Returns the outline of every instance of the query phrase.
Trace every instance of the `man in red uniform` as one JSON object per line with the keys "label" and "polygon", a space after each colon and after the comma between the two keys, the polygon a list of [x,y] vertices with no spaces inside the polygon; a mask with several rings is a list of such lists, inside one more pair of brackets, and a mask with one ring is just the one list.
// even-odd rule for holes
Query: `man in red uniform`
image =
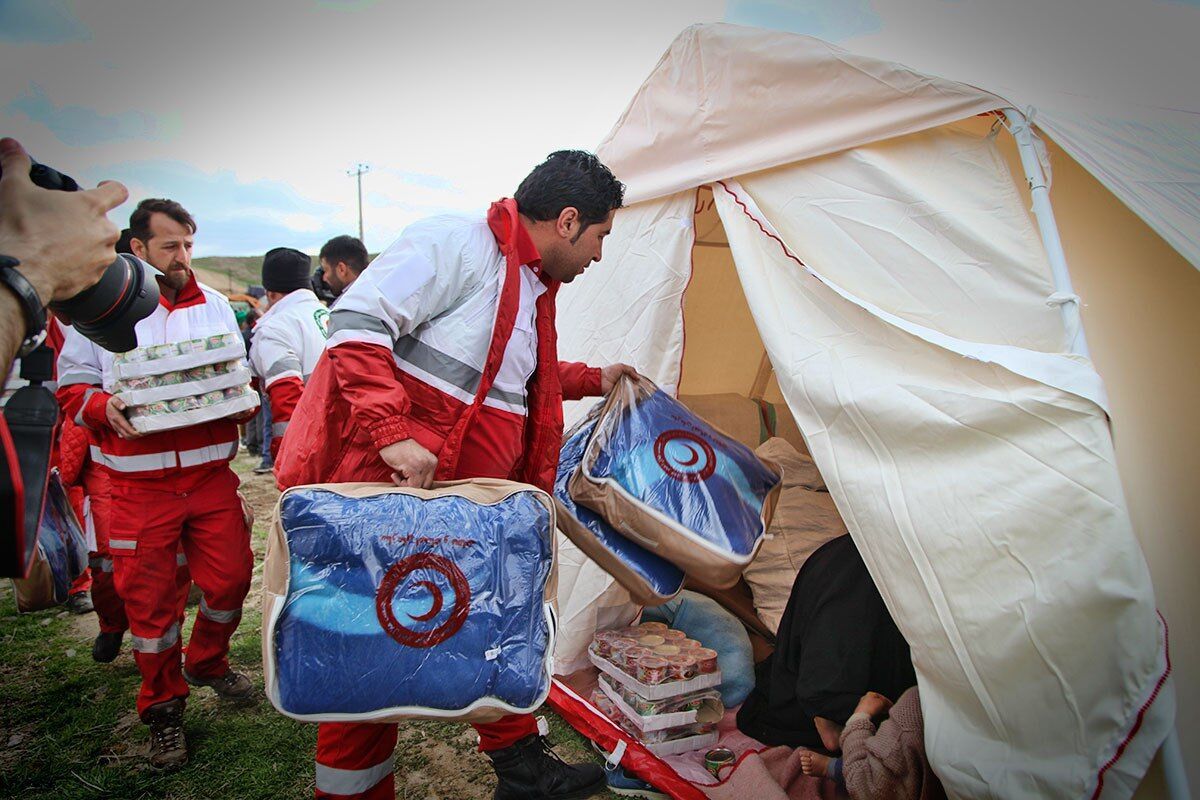
{"label": "man in red uniform", "polygon": [[[110,519],[109,542],[116,589],[125,605],[135,658],[144,680],[136,702],[139,715],[151,728],[150,765],[160,768],[180,766],[188,760],[183,731],[183,710],[189,684],[209,686],[226,698],[245,699],[253,690],[249,678],[230,669],[227,658],[229,641],[240,620],[243,601],[249,589],[253,561],[235,474],[227,466],[238,446],[236,419],[228,418],[142,435],[129,423],[123,402],[106,390],[114,384],[112,356],[70,329],[59,358],[59,399],[65,414],[92,432],[97,442],[88,452],[110,477]],[[139,348],[228,333],[242,341],[232,309],[224,296],[197,282],[190,266],[195,221],[177,202],[155,199],[141,202],[130,220],[135,254],[159,268],[160,305],[135,327]],[[177,558],[181,543],[193,580],[204,592],[183,665],[177,586]]]}
{"label": "man in red uniform", "polygon": [[[557,361],[553,300],[558,289],[600,258],[602,242],[623,199],[623,187],[593,155],[576,151],[555,152],[523,181],[514,198],[494,203],[485,218],[437,217],[413,224],[361,274],[332,310],[330,339],[293,416],[276,469],[280,488],[309,483],[393,480],[401,486],[426,487],[434,480],[488,477],[516,479],[552,490],[562,435],[562,401],[602,393],[633,368],[618,364],[601,369]],[[561,800],[588,797],[604,788],[603,770],[598,765],[567,765],[551,752],[531,715],[510,715],[495,723],[474,725],[498,776],[497,800]],[[396,724],[321,724],[316,753],[316,797],[391,800],[394,796],[393,755],[397,734]]]}

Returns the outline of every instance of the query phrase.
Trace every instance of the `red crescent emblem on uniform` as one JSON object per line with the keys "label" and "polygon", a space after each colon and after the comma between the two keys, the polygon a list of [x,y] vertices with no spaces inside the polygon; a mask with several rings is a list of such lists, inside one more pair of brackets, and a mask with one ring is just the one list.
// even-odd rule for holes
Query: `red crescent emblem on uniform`
{"label": "red crescent emblem on uniform", "polygon": [[[673,429],[664,432],[658,436],[654,444],[654,453],[656,461],[665,474],[675,480],[683,482],[701,482],[710,477],[715,470],[716,464],[715,452],[709,443],[691,432],[678,429]],[[680,459],[669,451],[672,445],[677,445],[688,452],[689,458],[685,460]]]}
{"label": "red crescent emblem on uniform", "polygon": [[[443,556],[430,553],[416,553],[395,563],[384,576],[376,596],[376,610],[378,619],[385,632],[401,645],[417,648],[429,648],[448,639],[459,631],[466,620],[470,605],[470,586],[465,576],[454,562]],[[428,570],[438,573],[446,579],[454,593],[454,605],[445,621],[427,631],[416,631],[400,623],[394,611],[394,595],[404,579],[418,570]],[[407,615],[414,621],[428,621],[438,616],[443,609],[444,601],[442,592],[433,581],[421,580],[416,585],[428,588],[434,598],[430,611],[420,615]]]}

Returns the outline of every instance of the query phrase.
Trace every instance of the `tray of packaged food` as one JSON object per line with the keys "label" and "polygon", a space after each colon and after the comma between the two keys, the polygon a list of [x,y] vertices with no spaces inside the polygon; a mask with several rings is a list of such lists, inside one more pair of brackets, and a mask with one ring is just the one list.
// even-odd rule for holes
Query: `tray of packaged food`
{"label": "tray of packaged food", "polygon": [[162,401],[168,401],[249,384],[252,376],[240,359],[198,366],[159,375],[141,376],[119,380],[114,384],[112,393],[128,406],[139,406]]}
{"label": "tray of packaged food", "polygon": [[697,723],[713,723],[718,722],[725,711],[719,694],[715,688],[655,701],[645,699],[603,673],[599,678],[599,688],[620,711],[641,731],[645,732],[662,730]]}
{"label": "tray of packaged food", "polygon": [[688,638],[682,631],[673,631],[663,626],[662,630],[648,629],[644,623],[638,628],[598,632],[595,639],[588,649],[589,659],[598,669],[646,700],[654,701],[711,688],[721,684],[721,674],[717,664],[717,653]]}
{"label": "tray of packaged food", "polygon": [[137,432],[145,433],[176,429],[220,419],[259,407],[259,397],[247,384],[223,390],[216,390],[199,395],[152,403],[128,409],[128,419]]}
{"label": "tray of packaged food", "polygon": [[636,739],[649,750],[660,757],[689,752],[710,747],[718,741],[719,737],[715,722],[695,722],[679,726],[652,731],[641,731],[600,688],[592,693],[592,704],[606,717],[625,732]]}
{"label": "tray of packaged food", "polygon": [[113,376],[116,381],[170,373],[216,363],[245,358],[246,354],[243,340],[238,333],[222,333],[200,338],[136,348],[125,353],[113,354]]}

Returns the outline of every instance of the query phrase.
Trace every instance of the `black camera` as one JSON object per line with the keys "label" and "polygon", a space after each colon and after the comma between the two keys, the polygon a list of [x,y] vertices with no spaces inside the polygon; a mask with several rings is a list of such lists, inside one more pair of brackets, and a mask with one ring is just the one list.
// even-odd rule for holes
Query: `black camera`
{"label": "black camera", "polygon": [[[147,263],[129,254],[118,254],[95,285],[66,300],[50,303],[50,308],[58,318],[105,349],[114,352],[125,352],[137,346],[134,325],[153,311],[159,300],[159,287],[153,276],[158,272]],[[45,189],[64,191],[78,191],[80,187],[74,179],[45,165],[34,162],[29,175],[33,183]]]}
{"label": "black camera", "polygon": [[[47,387],[54,370],[54,352],[44,343],[22,359],[20,376],[30,384],[16,390],[4,408],[5,426],[3,451],[0,455],[0,526],[0,575],[19,577],[26,575],[36,546],[59,411],[53,392]],[[97,283],[67,300],[49,304],[55,316],[108,351],[124,352],[137,347],[135,324],[152,313],[160,300],[155,268],[130,254],[118,254]],[[79,191],[77,181],[47,166],[34,162],[29,175],[34,184],[48,190]]]}

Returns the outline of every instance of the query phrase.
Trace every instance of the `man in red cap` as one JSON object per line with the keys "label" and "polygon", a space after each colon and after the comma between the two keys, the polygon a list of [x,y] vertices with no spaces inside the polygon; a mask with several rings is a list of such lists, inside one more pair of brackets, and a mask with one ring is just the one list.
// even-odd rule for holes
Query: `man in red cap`
{"label": "man in red cap", "polygon": [[[436,217],[413,224],[358,277],[332,310],[330,340],[293,415],[276,470],[280,488],[309,483],[394,480],[400,486],[427,487],[432,481],[479,477],[515,479],[552,491],[563,430],[562,400],[606,393],[621,375],[636,373],[620,363],[602,369],[557,361],[554,298],[561,283],[570,282],[601,256],[602,243],[623,200],[624,187],[593,154],[560,150],[532,171],[512,198],[494,203],[485,218]],[[474,726],[498,776],[496,800],[562,800],[588,797],[606,787],[599,765],[567,765],[551,752],[530,714]],[[397,736],[396,724],[322,723],[317,739],[316,797],[388,799],[394,798],[393,753]]]}

